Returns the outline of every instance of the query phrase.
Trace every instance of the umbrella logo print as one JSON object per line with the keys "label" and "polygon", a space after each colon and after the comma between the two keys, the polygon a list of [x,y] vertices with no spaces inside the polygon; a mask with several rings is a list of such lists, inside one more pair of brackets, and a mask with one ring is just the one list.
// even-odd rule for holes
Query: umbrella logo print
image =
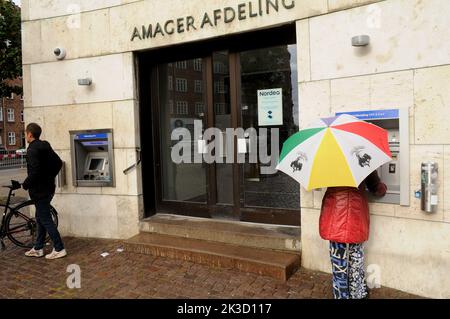
{"label": "umbrella logo print", "polygon": [[355,154],[358,160],[359,165],[362,167],[366,166],[370,167],[370,162],[372,158],[370,155],[364,152],[365,147],[361,146],[357,146],[352,150],[352,154]]}
{"label": "umbrella logo print", "polygon": [[303,163],[307,161],[307,157],[305,153],[299,152],[301,153],[298,153],[299,156],[293,161],[291,163],[291,165],[290,165],[293,170],[293,172],[300,171],[301,171],[303,167]]}

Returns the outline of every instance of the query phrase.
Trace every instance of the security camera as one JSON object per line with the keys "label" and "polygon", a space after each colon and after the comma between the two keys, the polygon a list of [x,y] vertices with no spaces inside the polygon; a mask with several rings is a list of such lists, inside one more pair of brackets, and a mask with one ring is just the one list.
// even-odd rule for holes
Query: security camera
{"label": "security camera", "polygon": [[66,56],[66,50],[63,48],[62,48],[59,47],[54,49],[54,54],[58,60],[63,60]]}

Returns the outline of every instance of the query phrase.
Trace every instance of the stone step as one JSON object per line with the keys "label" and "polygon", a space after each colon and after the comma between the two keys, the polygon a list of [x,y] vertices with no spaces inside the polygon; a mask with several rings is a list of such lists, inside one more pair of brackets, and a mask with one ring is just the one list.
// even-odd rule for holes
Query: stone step
{"label": "stone step", "polygon": [[157,214],[140,222],[140,231],[180,237],[199,239],[243,246],[285,251],[297,253],[301,253],[300,236],[300,227],[249,223],[224,220],[218,220],[183,216],[167,214]]}
{"label": "stone step", "polygon": [[141,233],[123,242],[125,251],[163,257],[185,260],[214,267],[237,269],[244,272],[254,273],[279,279],[286,281],[300,266],[300,254],[275,251],[264,249],[239,246],[216,242],[149,233]]}

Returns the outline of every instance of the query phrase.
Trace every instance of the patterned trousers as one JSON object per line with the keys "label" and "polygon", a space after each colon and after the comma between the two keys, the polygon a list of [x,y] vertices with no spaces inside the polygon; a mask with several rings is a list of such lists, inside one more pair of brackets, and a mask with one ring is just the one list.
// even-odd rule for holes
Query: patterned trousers
{"label": "patterned trousers", "polygon": [[367,295],[367,287],[365,281],[364,258],[363,244],[348,244],[344,243],[330,242],[330,253],[333,277],[333,291],[335,299],[364,299]]}

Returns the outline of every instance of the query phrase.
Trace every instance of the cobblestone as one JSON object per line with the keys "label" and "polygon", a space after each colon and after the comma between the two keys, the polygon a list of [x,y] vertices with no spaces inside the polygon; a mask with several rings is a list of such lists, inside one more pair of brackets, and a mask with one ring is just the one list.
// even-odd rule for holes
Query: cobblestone
{"label": "cobblestone", "polygon": [[[261,299],[268,298],[332,298],[331,278],[330,274],[301,269],[285,283],[268,277],[245,273],[230,269],[213,268],[184,261],[125,252],[116,252],[122,246],[120,241],[112,240],[65,238],[65,242],[69,255],[64,259],[49,261],[44,258],[38,259],[30,259],[23,256],[25,251],[7,242],[7,250],[0,253],[0,298],[31,298],[35,299],[48,298],[124,298],[128,299],[147,298],[227,298]],[[67,267],[73,263],[81,267],[81,289],[69,289],[66,284],[68,276]],[[371,291],[371,298],[414,298],[418,297],[403,292],[387,288],[379,288]],[[99,255],[108,251],[110,255],[104,258]]]}

